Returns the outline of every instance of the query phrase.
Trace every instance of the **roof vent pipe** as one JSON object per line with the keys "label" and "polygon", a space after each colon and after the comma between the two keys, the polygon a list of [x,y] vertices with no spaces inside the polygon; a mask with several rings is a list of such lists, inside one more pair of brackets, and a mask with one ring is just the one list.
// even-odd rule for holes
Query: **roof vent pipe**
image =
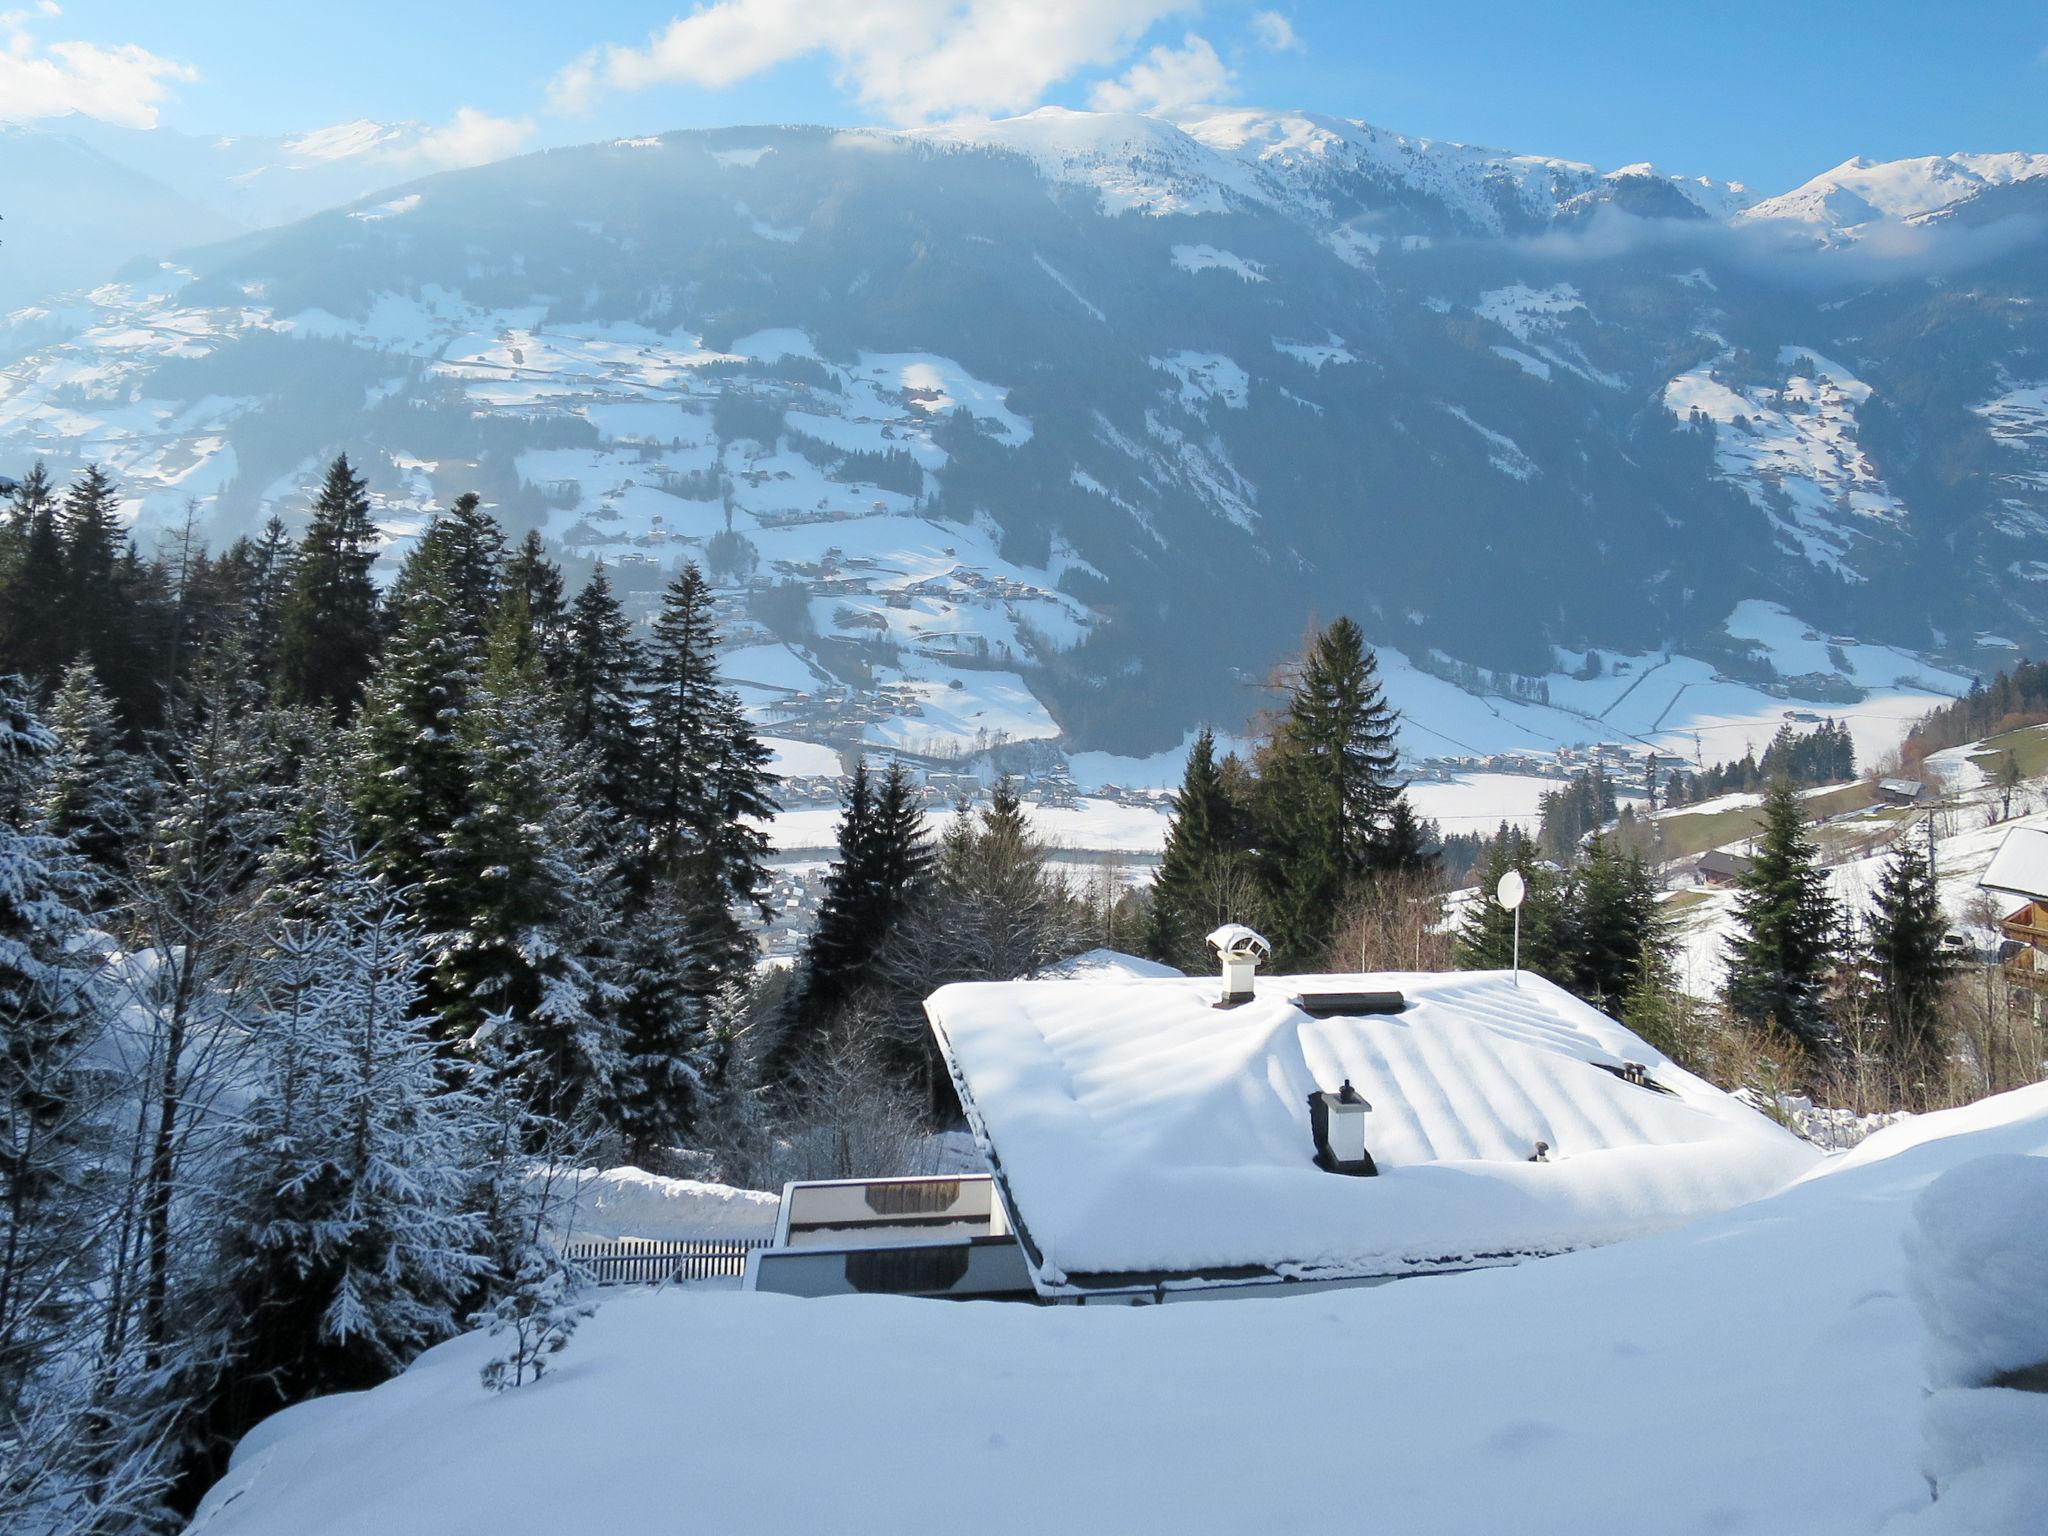
{"label": "roof vent pipe", "polygon": [[1317,1166],[1329,1172],[1354,1176],[1375,1177],[1379,1171],[1367,1147],[1365,1117],[1372,1107],[1347,1078],[1336,1093],[1320,1090],[1307,1096]]}
{"label": "roof vent pipe", "polygon": [[1219,957],[1222,969],[1222,997],[1216,1006],[1224,1008],[1236,1007],[1253,999],[1253,981],[1258,965],[1270,955],[1270,943],[1246,925],[1232,923],[1221,926],[1207,936],[1207,942]]}

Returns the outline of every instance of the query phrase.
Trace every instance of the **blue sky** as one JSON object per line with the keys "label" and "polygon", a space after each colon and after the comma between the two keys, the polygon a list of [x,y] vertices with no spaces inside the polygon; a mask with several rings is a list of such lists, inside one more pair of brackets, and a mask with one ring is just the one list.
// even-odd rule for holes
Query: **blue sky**
{"label": "blue sky", "polygon": [[68,109],[202,133],[287,133],[360,117],[448,123],[450,159],[626,133],[752,121],[897,122],[1020,111],[1041,103],[1171,109],[1188,101],[1227,101],[1359,116],[1392,129],[1615,165],[1648,158],[1670,171],[1738,179],[1777,192],[1849,157],[2048,148],[2048,5],[2033,3],[1779,0],[1774,3],[1339,4],[1307,0],[865,0],[722,0],[700,5],[613,0],[527,5],[446,0],[225,3],[221,0],[0,0],[0,117],[45,117]]}

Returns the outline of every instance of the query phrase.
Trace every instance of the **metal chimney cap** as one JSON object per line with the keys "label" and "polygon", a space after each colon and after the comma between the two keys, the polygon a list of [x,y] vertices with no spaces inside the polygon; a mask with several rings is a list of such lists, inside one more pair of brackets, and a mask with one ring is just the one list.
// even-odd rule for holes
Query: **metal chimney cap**
{"label": "metal chimney cap", "polygon": [[1269,941],[1252,929],[1242,924],[1230,923],[1220,926],[1209,934],[1206,941],[1219,956],[1226,959],[1250,960],[1255,963],[1263,961],[1270,956],[1271,948]]}

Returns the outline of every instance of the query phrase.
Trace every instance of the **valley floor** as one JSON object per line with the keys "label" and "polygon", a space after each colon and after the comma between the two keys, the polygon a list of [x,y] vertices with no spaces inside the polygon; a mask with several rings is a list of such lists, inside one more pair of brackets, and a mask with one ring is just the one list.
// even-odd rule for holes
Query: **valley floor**
{"label": "valley floor", "polygon": [[[474,1335],[443,1346],[376,1391],[301,1404],[251,1433],[192,1527],[205,1536],[316,1536],[766,1528],[871,1533],[916,1530],[1240,1533],[1301,1525],[1417,1533],[1840,1533],[2034,1530],[2048,1457],[2023,1431],[2041,1398],[1991,1389],[1926,1396],[1922,1321],[1909,1295],[1904,1242],[1919,1193],[1940,1174],[1990,1154],[2048,1154],[2048,1084],[1888,1128],[1777,1196],[1667,1235],[1509,1269],[1225,1305],[1076,1309],[867,1297],[825,1301],[679,1290],[613,1293],[544,1382],[492,1397],[477,1382],[491,1345]],[[1978,1427],[1959,1474],[1938,1424],[1961,1400]],[[1932,1504],[1923,1456],[1956,1475]],[[1937,1430],[1923,1452],[1923,1414],[1932,1403]]]}

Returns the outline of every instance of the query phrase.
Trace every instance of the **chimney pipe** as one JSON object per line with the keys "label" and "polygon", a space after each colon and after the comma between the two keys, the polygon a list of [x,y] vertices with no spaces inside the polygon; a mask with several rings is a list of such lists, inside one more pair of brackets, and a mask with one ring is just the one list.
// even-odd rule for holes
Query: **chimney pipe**
{"label": "chimney pipe", "polygon": [[1208,935],[1207,942],[1219,957],[1222,971],[1222,995],[1216,1007],[1232,1008],[1252,1000],[1254,996],[1253,981],[1258,965],[1270,955],[1270,943],[1246,925],[1232,923],[1221,926]]}

